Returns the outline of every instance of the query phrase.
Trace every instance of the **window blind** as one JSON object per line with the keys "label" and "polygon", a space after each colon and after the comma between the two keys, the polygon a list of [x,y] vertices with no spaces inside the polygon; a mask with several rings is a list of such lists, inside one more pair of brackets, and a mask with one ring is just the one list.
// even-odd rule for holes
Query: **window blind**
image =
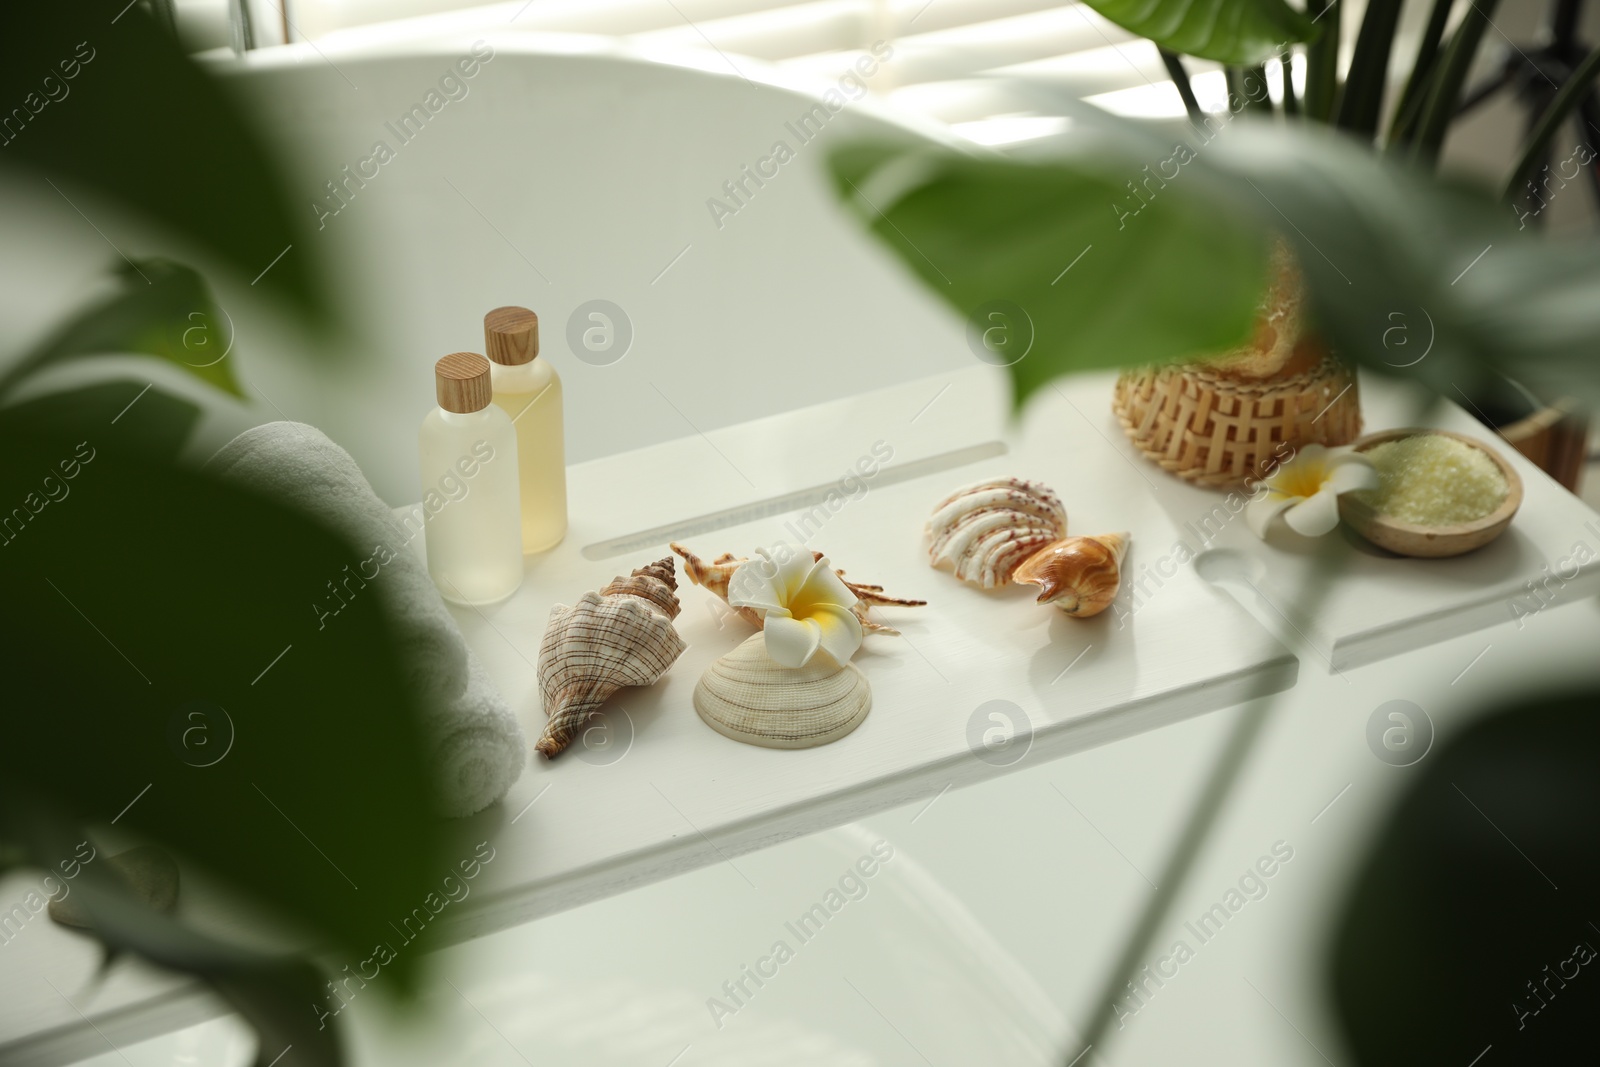
{"label": "window blind", "polygon": [[[258,47],[297,41],[344,40],[481,29],[588,34],[615,38],[657,54],[712,48],[735,61],[745,56],[788,72],[825,79],[837,74],[878,41],[889,41],[895,52],[870,89],[896,106],[935,119],[981,144],[1007,144],[1046,136],[1061,129],[1062,120],[1037,113],[1038,100],[1004,79],[1015,76],[1120,113],[1152,118],[1180,117],[1184,111],[1154,46],[1107,21],[1084,4],[1039,0],[517,0],[485,5],[463,0],[231,0],[249,7]],[[228,0],[179,0],[180,21],[194,27],[225,28]],[[1199,96],[1219,107],[1226,94],[1215,65],[1189,62]]]}

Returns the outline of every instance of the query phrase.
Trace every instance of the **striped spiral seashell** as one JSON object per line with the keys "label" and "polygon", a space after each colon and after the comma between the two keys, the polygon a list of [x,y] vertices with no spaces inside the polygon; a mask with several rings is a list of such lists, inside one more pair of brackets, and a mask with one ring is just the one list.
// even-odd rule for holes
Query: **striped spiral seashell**
{"label": "striped spiral seashell", "polygon": [[620,687],[651,685],[664,674],[686,647],[671,621],[679,614],[674,561],[670,556],[612,580],[598,592],[587,592],[573,605],[554,605],[541,641],[536,670],[548,726],[534,747],[547,757],[554,757],[570,744],[577,731]]}
{"label": "striped spiral seashell", "polygon": [[964,486],[939,503],[927,523],[930,561],[934,567],[950,566],[957,578],[988,589],[1009,584],[1017,567],[1043,547],[1066,536],[1067,518],[1065,509],[1055,493],[1043,485],[1018,478],[998,478]]}

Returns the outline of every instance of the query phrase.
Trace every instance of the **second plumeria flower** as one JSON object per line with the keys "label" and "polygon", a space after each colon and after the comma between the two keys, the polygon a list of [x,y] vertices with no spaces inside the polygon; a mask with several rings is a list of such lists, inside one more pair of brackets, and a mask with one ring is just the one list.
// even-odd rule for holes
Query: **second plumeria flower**
{"label": "second plumeria flower", "polygon": [[853,609],[858,599],[833,570],[826,557],[814,560],[811,553],[781,543],[772,549],[757,549],[758,559],[749,560],[734,572],[729,582],[727,601],[734,607],[747,607],[762,615],[766,653],[781,666],[796,668],[807,664],[819,650],[840,664],[847,662],[862,643],[863,628]]}
{"label": "second plumeria flower", "polygon": [[1350,491],[1376,488],[1380,479],[1367,456],[1348,449],[1331,449],[1314,444],[1302,447],[1295,456],[1262,483],[1258,492],[1246,508],[1247,523],[1256,535],[1264,539],[1273,521],[1280,516],[1293,531],[1306,536],[1321,536],[1333,530],[1339,523],[1338,496]]}

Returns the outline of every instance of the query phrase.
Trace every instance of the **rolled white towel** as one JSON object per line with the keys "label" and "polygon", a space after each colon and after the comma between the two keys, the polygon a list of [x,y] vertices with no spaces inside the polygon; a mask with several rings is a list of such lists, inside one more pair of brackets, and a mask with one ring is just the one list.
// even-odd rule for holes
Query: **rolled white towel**
{"label": "rolled white towel", "polygon": [[371,583],[390,611],[407,683],[418,693],[424,713],[425,740],[436,761],[443,814],[458,817],[471,814],[500,799],[520,775],[528,753],[520,724],[471,652],[418,555],[406,546],[416,532],[403,525],[372,489],[352,457],[314,426],[288,421],[261,424],[238,435],[209,460],[206,468],[313,516],[366,551],[385,545],[393,558],[383,566],[382,580]]}
{"label": "rolled white towel", "polygon": [[468,658],[468,684],[462,696],[452,703],[447,716],[430,719],[428,740],[439,770],[440,792],[447,807],[445,814],[460,817],[475,813],[500,800],[521,774],[527,755],[522,729],[485,669],[469,649]]}

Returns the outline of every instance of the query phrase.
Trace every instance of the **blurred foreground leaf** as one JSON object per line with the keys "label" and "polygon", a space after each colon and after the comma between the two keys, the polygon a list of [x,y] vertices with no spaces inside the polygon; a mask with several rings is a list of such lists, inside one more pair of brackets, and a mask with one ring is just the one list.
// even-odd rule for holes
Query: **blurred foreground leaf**
{"label": "blurred foreground leaf", "polygon": [[[117,959],[129,953],[166,968],[203,979],[256,1030],[258,1041],[255,1067],[266,1067],[281,1060],[290,1046],[297,1050],[292,1062],[313,1067],[336,1067],[344,1061],[337,1027],[325,1025],[333,1009],[324,979],[310,962],[285,954],[267,954],[220,941],[144,904],[77,828],[12,781],[0,782],[0,832],[24,842],[34,855],[80,859],[57,874],[56,885],[66,887],[61,897],[91,929],[76,931],[82,936],[93,936],[104,950],[103,964],[93,981],[101,981]],[[25,821],[5,820],[20,813],[28,815]]]}
{"label": "blurred foreground leaf", "polygon": [[1416,379],[1453,398],[1509,375],[1539,392],[1600,400],[1600,380],[1590,354],[1600,350],[1600,245],[1536,237],[1486,191],[1449,183],[1381,157],[1334,133],[1223,119],[1216,130],[1179,143],[1086,107],[1063,155],[1032,163],[949,152],[909,155],[859,145],[832,157],[841,195],[879,237],[935,292],[968,317],[980,301],[1010,301],[1024,308],[1039,328],[1032,352],[1009,368],[1019,405],[1039,385],[1060,374],[1096,366],[1133,365],[1221,350],[1240,340],[1263,277],[1261,251],[1271,233],[1288,240],[1307,279],[1318,325],[1344,357],[1382,372]]}
{"label": "blurred foreground leaf", "polygon": [[411,692],[404,685],[393,639],[375,594],[341,584],[348,606],[322,626],[316,608],[373,548],[349,545],[300,515],[233,486],[155,459],[120,436],[139,409],[114,422],[69,421],[24,433],[0,422],[0,602],[7,605],[0,633],[8,685],[0,777],[39,809],[4,813],[9,824],[47,817],[89,828],[116,820],[119,829],[158,843],[308,935],[308,946],[347,955],[353,968],[385,940],[399,951],[383,969],[392,989],[404,989],[418,961],[393,926],[423,908],[454,860],[446,824],[437,819]]}
{"label": "blurred foreground leaf", "polygon": [[1239,344],[1248,337],[1266,279],[1268,240],[1259,230],[1242,229],[1204,204],[1158,193],[1143,201],[1125,183],[1147,178],[1109,161],[1083,157],[1061,165],[1042,165],[950,153],[891,155],[870,145],[838,151],[832,159],[839,194],[923,282],[963,316],[976,357],[1008,367],[1018,406],[1045,382],[1065,372],[1175,359]]}
{"label": "blurred foreground leaf", "polygon": [[233,371],[234,328],[231,318],[216,304],[203,278],[193,269],[167,259],[154,258],[115,263],[114,268],[121,292],[79,311],[0,379],[0,395],[14,382],[42,369],[77,357],[136,353],[154,356],[176,366],[200,380],[238,397],[244,397]]}
{"label": "blurred foreground leaf", "polygon": [[1484,1063],[1593,1063],[1594,1021],[1600,1014],[1600,782],[1600,720],[1595,713],[1600,691],[1518,701],[1471,725],[1429,755],[1360,867],[1336,930],[1331,969],[1333,999],[1351,1050],[1362,1067],[1468,1064],[1492,1048]]}
{"label": "blurred foreground leaf", "polygon": [[[92,190],[104,200],[132,209],[231,264],[242,276],[287,299],[317,322],[332,314],[307,248],[300,248],[307,212],[292,211],[277,164],[241,109],[215,79],[190,60],[142,6],[121,0],[77,0],[71,3],[25,3],[8,10],[5,32],[0,35],[0,99],[5,109],[0,136],[0,166],[25,168],[52,182],[65,197],[75,188]],[[298,247],[273,263],[291,244]]]}
{"label": "blurred foreground leaf", "polygon": [[[143,383],[117,380],[51,393],[0,409],[0,426],[17,435],[59,436],[62,426],[117,426],[118,440],[131,450],[169,461],[179,454],[200,417],[199,406]],[[46,473],[60,474],[59,470],[41,470],[41,477]]]}
{"label": "blurred foreground leaf", "polygon": [[306,1067],[336,1067],[344,1061],[337,1027],[327,1025],[319,1012],[335,1009],[324,988],[326,981],[311,963],[287,955],[272,956],[226,944],[129,900],[124,894],[89,883],[76,888],[84,895],[93,918],[95,934],[112,950],[132,952],[153,963],[204,978],[258,1034],[256,1067],[268,1067],[293,1048],[292,1063]]}

